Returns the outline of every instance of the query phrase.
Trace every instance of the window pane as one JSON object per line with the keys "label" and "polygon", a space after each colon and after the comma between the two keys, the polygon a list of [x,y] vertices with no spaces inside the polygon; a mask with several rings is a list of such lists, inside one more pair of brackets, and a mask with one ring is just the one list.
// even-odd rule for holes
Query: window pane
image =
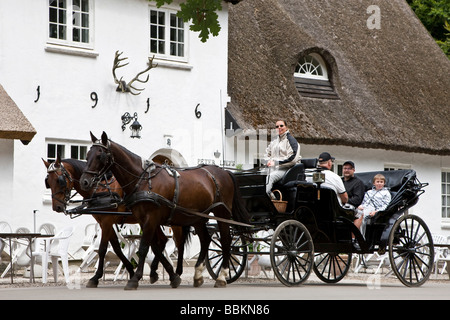
{"label": "window pane", "polygon": [[72,40],[76,42],[80,42],[80,29],[74,28],[72,34]]}
{"label": "window pane", "polygon": [[58,38],[58,34],[57,36],[58,31],[57,31],[58,29],[56,24],[50,24],[49,27],[49,37],[52,38]]}
{"label": "window pane", "polygon": [[81,26],[81,14],[79,12],[75,12],[74,10],[72,18],[72,22],[74,26]]}
{"label": "window pane", "polygon": [[58,154],[61,158],[61,159],[65,158],[65,145],[57,145],[57,156]]}
{"label": "window pane", "polygon": [[59,29],[59,33],[58,38],[61,39],[66,39],[66,27],[64,26],[60,26]]}
{"label": "window pane", "polygon": [[151,38],[157,38],[157,27],[153,25],[154,26],[151,26],[150,30],[150,34]]}
{"label": "window pane", "polygon": [[165,25],[165,13],[163,12],[158,12],[158,24],[163,25]]}
{"label": "window pane", "polygon": [[159,41],[159,48],[158,53],[165,54],[165,42],[163,41]]}
{"label": "window pane", "polygon": [[58,21],[58,10],[55,8],[50,8],[49,15],[49,21],[52,22],[57,23]]}
{"label": "window pane", "polygon": [[84,27],[88,28],[89,26],[89,15],[84,13],[83,15],[82,13],[82,27]]}
{"label": "window pane", "polygon": [[82,29],[82,42],[85,43],[89,43],[89,30],[87,29]]}
{"label": "window pane", "polygon": [[82,0],[81,4],[82,4],[81,10],[84,12],[89,12],[89,0]]}
{"label": "window pane", "polygon": [[73,146],[72,144],[71,149],[71,158],[75,159],[79,159],[78,148],[78,146]]}
{"label": "window pane", "polygon": [[87,146],[80,146],[80,154],[79,159],[82,160],[86,160],[87,150]]}
{"label": "window pane", "polygon": [[50,158],[55,159],[56,157],[56,145],[54,144],[48,144],[47,147],[47,157]]}

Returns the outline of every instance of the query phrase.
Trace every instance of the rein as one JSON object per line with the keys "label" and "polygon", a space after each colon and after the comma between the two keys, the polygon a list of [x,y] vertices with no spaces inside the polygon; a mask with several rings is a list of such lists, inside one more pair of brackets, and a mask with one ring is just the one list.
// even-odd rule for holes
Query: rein
{"label": "rein", "polygon": [[[109,164],[97,172],[86,170],[85,172],[94,175],[95,179],[99,179],[98,174],[105,173],[115,164],[131,175],[137,178],[137,182],[133,191],[129,195],[125,196],[122,202],[128,207],[130,207],[139,202],[146,201],[152,202],[159,206],[164,205],[171,209],[171,213],[167,222],[170,223],[176,210],[185,214],[195,215],[207,219],[212,219],[230,224],[233,224],[248,227],[252,227],[250,225],[232,220],[213,216],[206,213],[219,206],[224,206],[231,216],[231,210],[222,202],[215,202],[205,210],[201,212],[178,206],[178,182],[177,171],[167,166],[156,166],[160,169],[156,173],[152,175],[152,173],[155,169],[155,165],[152,161],[148,162],[140,175],[138,176],[130,172],[120,164],[114,161],[113,155],[110,149],[110,142],[108,139],[108,143],[106,146],[99,142],[96,142],[92,145],[101,147],[102,149],[106,150],[106,154],[109,158]],[[158,175],[164,168],[171,172],[175,180],[175,189],[173,201],[169,200],[160,194],[151,191],[151,179]],[[147,173],[148,175],[149,191],[136,191]],[[216,193],[215,200],[219,196],[219,192],[217,183],[213,175],[205,169],[216,186]],[[135,181],[131,181],[127,186],[132,184]]]}

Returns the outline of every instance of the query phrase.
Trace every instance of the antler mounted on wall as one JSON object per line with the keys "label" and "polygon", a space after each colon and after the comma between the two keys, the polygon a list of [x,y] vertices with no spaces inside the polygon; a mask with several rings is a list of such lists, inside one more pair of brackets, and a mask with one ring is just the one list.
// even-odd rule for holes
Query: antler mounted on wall
{"label": "antler mounted on wall", "polygon": [[[123,67],[130,63],[121,64],[121,62],[129,58],[120,58],[120,56],[123,52],[116,51],[112,71],[115,83],[118,84],[116,91],[123,92],[128,92],[134,95],[139,95],[144,89],[137,88],[132,85],[136,81],[142,83],[146,83],[149,79],[149,74],[145,80],[138,79],[140,78],[138,77],[147,72],[158,65],[153,63],[154,56],[149,58],[146,69],[138,73],[130,82],[126,83],[122,77],[118,80],[115,73],[116,69]],[[131,90],[138,91],[140,92],[134,92]]]}

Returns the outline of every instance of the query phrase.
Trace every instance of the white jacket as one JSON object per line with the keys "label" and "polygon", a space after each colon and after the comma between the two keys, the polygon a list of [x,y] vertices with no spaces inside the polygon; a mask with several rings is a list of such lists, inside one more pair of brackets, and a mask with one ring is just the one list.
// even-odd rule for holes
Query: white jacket
{"label": "white jacket", "polygon": [[296,139],[291,135],[289,131],[286,131],[283,135],[279,136],[274,140],[270,143],[266,150],[266,154],[265,156],[266,160],[274,160],[276,164],[282,167],[290,167],[294,165],[299,162],[301,158],[300,153],[300,146]]}

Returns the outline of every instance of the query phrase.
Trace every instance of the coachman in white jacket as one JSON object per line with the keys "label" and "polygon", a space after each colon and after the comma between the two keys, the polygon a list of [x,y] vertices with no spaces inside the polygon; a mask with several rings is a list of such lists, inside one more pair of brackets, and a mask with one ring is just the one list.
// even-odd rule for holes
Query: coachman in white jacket
{"label": "coachman in white jacket", "polygon": [[265,158],[268,160],[267,165],[269,169],[268,179],[266,187],[266,191],[273,200],[275,197],[272,192],[273,184],[281,179],[289,168],[300,162],[301,157],[300,154],[300,146],[296,139],[291,135],[284,120],[280,120],[276,122],[276,128],[278,131],[278,137],[270,143],[266,150]]}

